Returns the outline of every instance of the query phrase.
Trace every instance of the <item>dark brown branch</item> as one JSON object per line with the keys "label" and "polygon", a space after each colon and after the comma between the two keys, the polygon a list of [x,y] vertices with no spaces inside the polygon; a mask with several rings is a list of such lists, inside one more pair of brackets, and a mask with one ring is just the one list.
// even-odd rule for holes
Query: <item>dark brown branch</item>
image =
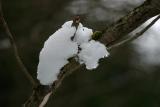
{"label": "dark brown branch", "polygon": [[12,35],[6,22],[3,15],[2,7],[2,3],[0,0],[0,24],[1,22],[3,29],[4,27],[5,32],[9,39],[13,50],[14,51],[14,55],[16,59],[17,63],[19,66],[21,70],[30,82],[34,87],[36,87],[36,83],[32,76],[31,76],[23,63],[19,55],[17,47],[14,39]]}
{"label": "dark brown branch", "polygon": [[116,48],[130,42],[136,39],[141,36],[151,27],[160,19],[160,15],[156,17],[152,22],[139,32],[132,36],[128,38],[113,45],[108,47],[107,49],[110,50],[114,48]]}
{"label": "dark brown branch", "polygon": [[147,20],[152,17],[160,13],[160,11],[156,8],[155,8],[147,1],[145,2],[141,5],[133,10],[134,11],[129,12],[126,16],[123,17],[114,24],[107,29],[100,39],[100,40],[103,44],[107,45],[107,46],[112,44],[114,42],[118,40],[134,30],[135,29],[142,24]]}
{"label": "dark brown branch", "polygon": [[160,0],[149,0],[147,1],[151,3],[151,5],[160,10]]}

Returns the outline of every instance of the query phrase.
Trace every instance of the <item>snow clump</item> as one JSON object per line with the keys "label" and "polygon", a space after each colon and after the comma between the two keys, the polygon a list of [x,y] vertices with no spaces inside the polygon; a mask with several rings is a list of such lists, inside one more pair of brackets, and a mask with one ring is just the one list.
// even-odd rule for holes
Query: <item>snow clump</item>
{"label": "snow clump", "polygon": [[40,53],[39,60],[38,69],[38,74],[37,78],[43,86],[44,85],[48,85],[53,83],[53,81],[57,79],[57,76],[61,68],[68,63],[68,58],[72,57],[77,54],[78,50],[78,47],[76,42],[70,40],[72,39],[69,39],[73,36],[76,30],[76,28],[72,26],[72,21],[68,21],[70,22],[67,22],[58,30],[48,38],[44,44],[44,46],[41,51]]}
{"label": "snow clump", "polygon": [[83,63],[85,64],[87,69],[93,69],[97,68],[99,59],[106,57],[109,55],[108,51],[107,51],[105,46],[99,42],[94,41],[96,40],[92,40],[86,43],[84,43],[79,47],[82,49],[78,55],[80,63],[82,64]]}
{"label": "snow clump", "polygon": [[[80,23],[79,24],[79,25],[76,30],[76,27],[72,25],[73,21],[68,21],[64,23],[60,29],[59,29],[53,34],[45,41],[44,46],[41,51],[40,54],[39,58],[39,62],[37,70],[37,78],[43,86],[44,85],[52,85],[55,80],[57,80],[57,76],[61,69],[68,63],[68,59],[75,56],[78,56],[78,60],[82,65],[83,63],[85,64],[87,69],[95,69],[98,65],[99,59],[106,57],[109,55],[108,51],[107,51],[105,46],[99,42],[90,39],[93,33],[92,29],[85,27]],[[70,38],[75,37],[72,39]]]}

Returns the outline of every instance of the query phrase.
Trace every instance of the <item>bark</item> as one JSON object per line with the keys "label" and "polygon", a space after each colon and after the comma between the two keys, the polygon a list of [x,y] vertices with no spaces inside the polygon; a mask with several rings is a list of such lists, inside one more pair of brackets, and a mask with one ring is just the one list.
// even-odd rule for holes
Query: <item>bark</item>
{"label": "bark", "polygon": [[151,4],[151,5],[160,10],[160,0],[148,0]]}
{"label": "bark", "polygon": [[[148,0],[144,2],[144,3],[133,10],[116,22],[106,29],[104,33],[97,32],[98,36],[95,34],[93,37],[93,39],[100,39],[98,40],[107,46],[108,46],[120,39],[137,28],[139,26],[152,17],[159,14],[160,12],[160,8],[159,10],[160,4],[159,0]],[[65,66],[61,71],[58,76],[58,79],[54,82],[52,86],[43,86],[39,84],[36,88],[33,89],[33,92],[31,96],[24,106],[27,107],[43,107],[48,100],[52,92],[54,95],[57,89],[61,84],[64,78],[81,67],[84,67],[84,65],[78,65],[80,64],[73,59],[70,59],[70,63]],[[8,31],[10,34],[8,34],[10,37],[11,33]],[[8,27],[5,28],[9,29]]]}
{"label": "bark", "polygon": [[147,1],[143,3],[143,4],[136,8],[134,10],[130,12],[125,16],[118,20],[116,23],[109,27],[108,28],[105,32],[100,39],[100,41],[104,44],[108,46],[109,45],[123,37],[134,30],[139,26],[152,17],[160,13],[160,10],[159,10],[151,5],[150,2]]}
{"label": "bark", "polygon": [[[137,28],[139,26],[149,19],[150,18],[159,14],[160,12],[160,10],[158,9],[149,2],[151,1],[145,1],[144,3],[136,8],[130,12],[125,16],[123,17],[115,23],[106,29],[104,33],[103,34],[99,32],[98,33],[98,37],[96,34],[95,39],[100,39],[98,40],[107,46],[120,39]],[[38,106],[43,99],[51,90],[52,89],[54,95],[57,88],[58,88],[65,77],[70,74],[74,71],[75,71],[81,67],[84,67],[84,65],[80,65],[73,59],[71,59],[69,65],[68,63],[60,73],[58,76],[58,80],[54,82],[53,86],[50,89],[49,87],[51,86],[41,86],[41,88],[35,90],[40,90],[33,94],[34,98],[34,102],[37,102],[38,105],[35,106],[38,107]],[[44,88],[44,87],[48,87],[49,88]],[[29,107],[31,106],[26,105],[28,107]],[[94,40],[94,37],[93,38]]]}

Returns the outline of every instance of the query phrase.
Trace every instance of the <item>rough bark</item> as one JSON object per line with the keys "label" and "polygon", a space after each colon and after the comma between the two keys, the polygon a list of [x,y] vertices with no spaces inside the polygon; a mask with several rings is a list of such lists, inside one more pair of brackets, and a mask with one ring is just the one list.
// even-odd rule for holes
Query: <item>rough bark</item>
{"label": "rough bark", "polygon": [[148,0],[151,4],[151,5],[160,10],[160,0]]}
{"label": "rough bark", "polygon": [[128,14],[117,21],[116,23],[109,27],[108,28],[105,32],[100,39],[100,41],[104,44],[108,46],[109,45],[121,38],[123,37],[134,30],[139,26],[149,19],[150,18],[158,14],[159,14],[160,11],[151,5],[150,2],[147,1],[143,3],[143,4],[136,8],[132,11],[128,13]]}

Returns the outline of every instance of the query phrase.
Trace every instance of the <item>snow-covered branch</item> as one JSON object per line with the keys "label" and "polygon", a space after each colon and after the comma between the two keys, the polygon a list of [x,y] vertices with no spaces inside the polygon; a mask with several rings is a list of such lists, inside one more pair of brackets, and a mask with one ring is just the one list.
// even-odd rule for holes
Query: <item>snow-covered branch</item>
{"label": "snow-covered branch", "polygon": [[[29,100],[26,102],[25,106],[28,107],[43,107],[47,102],[52,92],[54,95],[57,89],[61,84],[64,78],[81,67],[85,67],[85,65],[87,69],[92,69],[97,67],[99,59],[104,58],[102,57],[108,56],[108,53],[105,47],[106,46],[112,46],[114,42],[116,42],[123,37],[135,29],[150,18],[159,14],[160,12],[159,8],[157,8],[157,5],[153,5],[158,1],[154,0],[147,0],[140,6],[136,8],[111,26],[106,29],[104,33],[98,32],[97,32],[93,34],[92,30],[85,27],[83,27],[83,25],[79,23],[79,20],[75,20],[67,22],[57,31],[46,41],[42,50],[40,54],[40,61],[38,67],[38,75],[37,77],[40,82],[40,83],[33,91],[33,93]],[[34,81],[32,76],[29,75],[27,71],[20,58],[18,54],[17,48],[14,41],[12,34],[11,34],[1,12],[1,22],[7,33],[10,40],[11,40],[15,55],[20,66],[29,79],[33,84],[37,84]],[[96,41],[90,39],[95,39],[100,41],[101,42]]]}
{"label": "snow-covered branch", "polygon": [[[112,44],[120,39],[135,29],[150,18],[160,13],[160,11],[156,8],[153,7],[150,3],[146,1],[145,3],[136,8],[128,14],[119,20],[114,24],[106,29],[105,33],[97,32],[95,33],[97,34],[93,34],[92,39],[99,39],[101,43],[105,44],[107,46],[112,46]],[[80,65],[74,58],[71,58],[70,61],[70,63],[66,64],[64,68],[62,69],[58,75],[57,79],[52,85],[52,89],[49,91],[53,91],[53,93],[55,92],[57,88],[58,88],[65,77],[75,71],[81,67],[85,67],[84,64]],[[48,93],[44,94],[47,95]],[[40,103],[42,100],[41,98],[41,100]],[[83,52],[82,50],[81,52]],[[44,86],[46,87],[48,86]],[[44,87],[43,89],[45,89]],[[47,89],[49,88],[45,88]]]}

